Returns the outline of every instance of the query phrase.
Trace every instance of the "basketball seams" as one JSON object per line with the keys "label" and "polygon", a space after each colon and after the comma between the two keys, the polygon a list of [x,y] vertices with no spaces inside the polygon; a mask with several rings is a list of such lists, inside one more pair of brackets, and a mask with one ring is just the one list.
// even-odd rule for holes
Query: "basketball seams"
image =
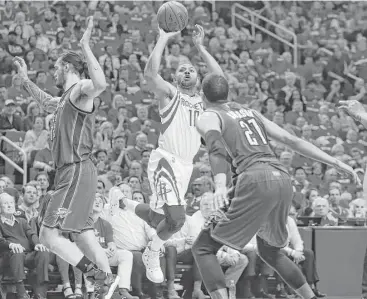
{"label": "basketball seams", "polygon": [[188,12],[186,8],[180,3],[179,4],[181,5],[176,5],[179,9],[185,18],[184,24],[183,24],[185,28],[187,26],[188,22]]}
{"label": "basketball seams", "polygon": [[[180,30],[181,26],[181,22],[175,11],[172,7],[170,3],[168,1],[167,3],[168,5],[171,10],[177,21],[177,25],[179,26],[178,30]],[[177,31],[175,27],[174,31]],[[177,8],[177,5],[176,6]]]}
{"label": "basketball seams", "polygon": [[[171,31],[171,30],[168,25],[167,21],[168,17],[167,15],[168,11],[168,9],[166,9],[164,10],[165,14],[164,20],[166,25],[166,28],[168,32]],[[166,3],[168,3],[167,1]]]}
{"label": "basketball seams", "polygon": [[174,1],[166,2],[159,8],[157,12],[158,22],[160,27],[167,32],[181,31],[187,26],[188,22],[188,12],[186,8],[181,3]]}

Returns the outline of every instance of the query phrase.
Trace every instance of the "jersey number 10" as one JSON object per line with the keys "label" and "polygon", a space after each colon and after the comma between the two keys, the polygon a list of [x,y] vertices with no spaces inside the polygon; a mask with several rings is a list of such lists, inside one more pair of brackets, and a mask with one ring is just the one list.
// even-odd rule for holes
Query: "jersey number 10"
{"label": "jersey number 10", "polygon": [[199,111],[197,110],[190,109],[188,110],[189,112],[189,120],[190,126],[195,127],[196,125],[196,121],[199,116]]}
{"label": "jersey number 10", "polygon": [[[257,146],[261,144],[264,145],[268,143],[266,138],[262,130],[254,118],[247,120],[239,120],[239,124],[244,131],[246,138],[247,139],[249,144],[253,146]],[[261,140],[261,143],[259,143],[258,136]],[[254,134],[255,131],[258,134]]]}

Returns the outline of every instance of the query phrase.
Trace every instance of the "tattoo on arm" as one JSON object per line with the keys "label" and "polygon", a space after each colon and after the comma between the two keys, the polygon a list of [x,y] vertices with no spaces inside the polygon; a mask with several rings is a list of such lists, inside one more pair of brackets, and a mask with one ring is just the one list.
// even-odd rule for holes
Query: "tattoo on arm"
{"label": "tattoo on arm", "polygon": [[53,101],[54,98],[50,95],[43,91],[35,84],[30,80],[27,80],[23,82],[23,84],[24,88],[28,91],[32,98],[36,100],[43,108],[49,112],[53,112],[56,108],[55,101]]}

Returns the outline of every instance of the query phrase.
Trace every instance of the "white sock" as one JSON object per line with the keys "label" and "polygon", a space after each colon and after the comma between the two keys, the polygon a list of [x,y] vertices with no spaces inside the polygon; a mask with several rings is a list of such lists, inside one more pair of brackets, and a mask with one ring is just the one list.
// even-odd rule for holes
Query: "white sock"
{"label": "white sock", "polygon": [[156,233],[152,238],[152,243],[151,241],[150,249],[154,251],[159,251],[166,241],[163,240],[159,238],[159,237]]}

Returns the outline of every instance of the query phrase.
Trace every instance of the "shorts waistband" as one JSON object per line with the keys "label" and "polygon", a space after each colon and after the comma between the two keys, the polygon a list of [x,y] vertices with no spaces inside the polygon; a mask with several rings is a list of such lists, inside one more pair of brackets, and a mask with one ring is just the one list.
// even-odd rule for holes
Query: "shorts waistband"
{"label": "shorts waistband", "polygon": [[156,150],[158,152],[159,152],[163,155],[168,155],[179,161],[183,164],[192,165],[193,163],[193,161],[189,161],[181,158],[181,157],[174,154],[163,149],[158,147]]}
{"label": "shorts waistband", "polygon": [[87,159],[78,161],[71,163],[64,164],[60,167],[57,168],[57,170],[61,170],[71,166],[76,165],[87,162],[90,162],[94,164],[94,163],[91,158],[89,158]]}

